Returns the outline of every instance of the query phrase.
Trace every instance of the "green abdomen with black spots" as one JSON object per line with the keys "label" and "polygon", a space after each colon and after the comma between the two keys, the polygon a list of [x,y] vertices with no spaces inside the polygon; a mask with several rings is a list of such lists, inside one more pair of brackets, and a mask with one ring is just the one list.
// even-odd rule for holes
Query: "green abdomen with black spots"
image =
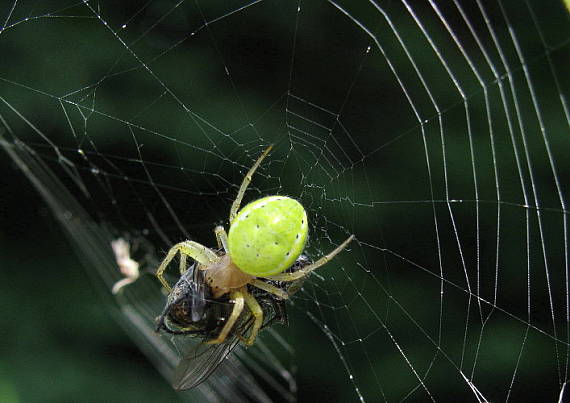
{"label": "green abdomen with black spots", "polygon": [[244,272],[259,277],[270,276],[282,272],[293,264],[299,255],[303,252],[308,235],[308,225],[306,211],[299,202],[286,196],[269,196],[255,201],[242,208],[230,226],[228,238],[229,250],[232,261]]}

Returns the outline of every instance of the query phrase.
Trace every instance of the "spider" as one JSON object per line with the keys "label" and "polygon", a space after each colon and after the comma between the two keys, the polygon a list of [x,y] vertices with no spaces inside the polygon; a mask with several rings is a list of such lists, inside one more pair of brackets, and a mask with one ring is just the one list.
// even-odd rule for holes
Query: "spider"
{"label": "spider", "polygon": [[286,291],[263,280],[286,282],[299,280],[314,270],[324,265],[340,252],[354,239],[354,235],[350,236],[330,253],[294,272],[283,272],[293,265],[304,249],[308,236],[307,214],[303,206],[296,200],[286,196],[268,196],[252,202],[240,210],[242,200],[256,170],[273,147],[269,146],[263,152],[245,176],[230,210],[229,219],[229,235],[222,226],[217,226],[214,231],[221,254],[194,241],[187,240],[176,244],[169,251],[157,270],[156,275],[166,290],[172,294],[172,289],[164,277],[164,272],[176,255],[180,254],[179,270],[182,276],[186,270],[188,257],[196,261],[198,269],[205,271],[204,281],[210,289],[213,298],[218,299],[229,294],[229,298],[233,305],[232,311],[217,337],[205,342],[209,344],[223,343],[232,330],[245,306],[249,309],[254,319],[249,336],[244,342],[252,346],[263,323],[263,311],[257,300],[248,290],[248,285],[258,288],[274,295],[283,300],[290,296]]}

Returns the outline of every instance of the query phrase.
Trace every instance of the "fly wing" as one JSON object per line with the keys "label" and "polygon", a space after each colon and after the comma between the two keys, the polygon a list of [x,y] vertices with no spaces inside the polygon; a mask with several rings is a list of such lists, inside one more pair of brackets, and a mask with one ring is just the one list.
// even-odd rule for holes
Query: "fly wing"
{"label": "fly wing", "polygon": [[172,384],[175,389],[180,390],[184,390],[193,388],[199,385],[207,379],[219,366],[240,341],[237,337],[233,337],[232,339],[223,343],[215,345],[199,345],[184,355],[175,370]]}
{"label": "fly wing", "polygon": [[[180,390],[190,389],[199,385],[207,379],[223,362],[227,362],[226,358],[239,343],[238,333],[243,335],[247,333],[253,322],[251,313],[248,311],[244,311],[238,320],[233,330],[223,343],[210,345],[201,343],[186,351],[183,350],[184,345],[181,345],[182,358],[176,367],[172,383],[174,388]],[[210,306],[211,311],[206,314],[215,315],[220,315],[225,316],[230,314],[231,310],[231,306],[226,303],[218,303],[220,309]],[[174,338],[175,345],[180,338]],[[215,333],[220,331],[216,328]]]}
{"label": "fly wing", "polygon": [[[222,363],[239,343],[238,334],[245,335],[253,323],[251,313],[247,309],[241,316],[235,327],[235,331],[229,336],[224,343],[213,345],[200,344],[186,352],[183,356],[175,370],[172,384],[175,389],[182,390],[194,388],[206,380]],[[255,288],[253,294],[258,300],[264,312],[264,327],[268,325],[275,320],[282,323],[287,323],[284,303],[263,291]],[[204,288],[195,288],[193,292],[193,310],[192,315],[204,312],[205,307],[201,308],[201,304],[205,304]],[[204,285],[203,270],[198,270],[196,266],[192,266],[189,270],[193,270],[193,274],[187,273],[193,276],[193,286]],[[310,263],[310,259],[306,255],[301,255],[289,270],[293,272],[302,268]],[[299,288],[303,281],[298,281]]]}

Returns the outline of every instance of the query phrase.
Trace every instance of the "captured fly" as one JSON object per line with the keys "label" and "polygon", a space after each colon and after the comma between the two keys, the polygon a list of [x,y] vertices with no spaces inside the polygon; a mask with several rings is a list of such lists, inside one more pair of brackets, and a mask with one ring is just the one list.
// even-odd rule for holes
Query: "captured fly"
{"label": "captured fly", "polygon": [[[175,284],[167,298],[166,304],[162,313],[157,319],[156,330],[177,337],[193,337],[200,338],[206,341],[216,336],[220,332],[233,309],[233,304],[227,296],[219,298],[213,298],[210,288],[205,282],[204,271],[197,268],[197,264],[193,264],[181,276]],[[241,314],[236,324],[224,342],[219,344],[209,344],[201,343],[184,355],[176,369],[173,383],[173,387],[179,390],[189,389],[195,387],[207,379],[215,370],[249,330],[253,323],[252,314],[245,309]],[[259,302],[264,314],[264,321],[262,329],[274,323],[287,324],[287,316],[284,301],[267,292],[252,287],[251,292]],[[274,281],[274,285],[292,294],[300,288],[301,282],[288,283]],[[294,272],[309,264],[311,259],[302,254],[297,260],[286,272]]]}

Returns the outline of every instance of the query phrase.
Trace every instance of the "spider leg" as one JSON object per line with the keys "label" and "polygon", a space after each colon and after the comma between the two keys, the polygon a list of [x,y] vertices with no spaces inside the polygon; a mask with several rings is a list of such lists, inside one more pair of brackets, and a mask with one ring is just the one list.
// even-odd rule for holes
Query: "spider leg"
{"label": "spider leg", "polygon": [[194,241],[184,241],[173,246],[169,251],[157,270],[156,275],[166,290],[171,291],[171,288],[164,278],[163,274],[169,264],[179,251],[182,258],[180,266],[181,273],[186,269],[186,256],[188,256],[195,260],[202,265],[207,265],[217,260],[218,256],[210,249]]}
{"label": "spider leg", "polygon": [[276,296],[282,299],[288,299],[289,295],[288,293],[281,289],[275,286],[258,279],[253,279],[249,284],[263,290]]}
{"label": "spider leg", "polygon": [[286,293],[290,296],[294,295],[297,292],[301,289],[304,283],[304,278],[302,278],[292,282],[290,286],[288,287]]}
{"label": "spider leg", "polygon": [[187,255],[180,253],[179,267],[179,271],[181,275],[182,274],[186,271],[187,267]]}
{"label": "spider leg", "polygon": [[328,262],[344,249],[354,238],[354,235],[352,235],[348,238],[330,253],[322,257],[315,262],[299,270],[292,273],[282,273],[270,276],[263,277],[270,280],[281,281],[293,281],[301,278],[305,276],[314,270],[322,266]]}
{"label": "spider leg", "polygon": [[245,344],[251,346],[254,342],[256,338],[260,328],[263,323],[263,312],[261,307],[255,298],[250,293],[243,289],[243,293],[246,304],[254,317],[254,323],[250,335]]}
{"label": "spider leg", "polygon": [[219,344],[225,341],[227,336],[235,324],[244,307],[244,295],[241,290],[231,291],[230,297],[234,302],[234,306],[231,314],[227,321],[222,330],[216,339],[210,340],[205,343],[208,344]]}
{"label": "spider leg", "polygon": [[246,190],[252,179],[254,173],[264,159],[272,149],[272,145],[270,145],[263,152],[258,159],[250,169],[243,180],[237,195],[231,207],[229,219],[230,225],[234,220],[240,207],[240,205]]}
{"label": "spider leg", "polygon": [[228,237],[226,232],[223,226],[217,226],[214,231],[215,231],[216,238],[217,240],[218,248],[223,248],[223,249],[227,254],[229,250],[228,245]]}

